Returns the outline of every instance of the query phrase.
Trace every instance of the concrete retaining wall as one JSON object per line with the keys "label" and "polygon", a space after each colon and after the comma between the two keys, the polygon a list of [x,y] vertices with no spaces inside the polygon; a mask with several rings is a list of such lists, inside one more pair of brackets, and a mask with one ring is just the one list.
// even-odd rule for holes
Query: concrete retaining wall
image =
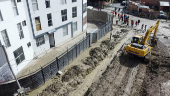
{"label": "concrete retaining wall", "polygon": [[98,21],[106,23],[108,21],[108,17],[107,12],[97,11],[93,10],[89,10],[88,8],[87,13],[87,20],[94,21]]}

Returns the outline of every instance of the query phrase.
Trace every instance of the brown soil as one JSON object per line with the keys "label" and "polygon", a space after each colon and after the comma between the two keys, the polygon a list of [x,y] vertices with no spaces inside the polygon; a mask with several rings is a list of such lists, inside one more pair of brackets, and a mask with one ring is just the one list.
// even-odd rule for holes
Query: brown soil
{"label": "brown soil", "polygon": [[[157,46],[153,48],[152,53],[151,64],[145,63],[142,58],[136,57],[132,58],[131,59],[129,54],[124,54],[124,49],[126,45],[126,43],[118,52],[117,50],[118,54],[112,60],[112,61],[106,69],[99,78],[99,77],[95,80],[91,86],[83,86],[88,88],[88,90],[83,92],[87,92],[83,95],[86,96],[169,96],[170,94],[170,86],[169,82],[170,78],[170,57],[167,57],[161,49],[157,47]],[[99,42],[101,44],[96,47],[91,48],[91,50],[89,50],[89,56],[85,57],[81,60],[82,64],[78,65],[71,66],[69,69],[65,70],[61,76],[55,76],[52,80],[52,84],[45,88],[42,92],[37,95],[40,96],[73,96],[72,93],[73,92],[78,89],[80,85],[84,85],[83,83],[87,76],[89,74],[93,73],[94,69],[97,69],[97,66],[103,61],[109,57],[108,53],[112,50],[116,49],[116,44],[118,45],[121,40],[127,35],[128,31],[129,30],[123,29],[120,31],[116,30],[116,34],[112,35],[112,40],[107,39],[103,41]],[[140,31],[135,31],[134,34],[143,33]],[[130,42],[130,40],[127,41]]]}
{"label": "brown soil", "polygon": [[170,90],[167,88],[170,88],[169,82],[170,78],[170,57],[166,57],[159,47],[154,47],[153,51],[152,52],[151,64],[145,63],[142,58],[135,57],[133,58],[129,58],[128,54],[124,55],[121,50],[119,55],[106,70],[102,75],[100,79],[93,83],[84,96],[169,96],[170,94]]}
{"label": "brown soil", "polygon": [[[161,89],[167,86],[164,86],[163,87],[163,83],[165,83],[170,80],[170,57],[166,57],[164,53],[162,52],[161,48],[154,48],[152,52],[152,61],[150,65],[148,65],[145,78],[143,85],[143,94],[149,96],[169,96],[169,92],[165,91],[170,89],[168,88],[164,90]],[[168,86],[170,85],[166,85]]]}

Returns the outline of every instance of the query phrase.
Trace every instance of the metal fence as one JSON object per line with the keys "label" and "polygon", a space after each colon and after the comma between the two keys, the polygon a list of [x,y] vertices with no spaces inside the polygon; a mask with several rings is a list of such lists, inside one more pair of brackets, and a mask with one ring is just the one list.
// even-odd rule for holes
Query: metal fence
{"label": "metal fence", "polygon": [[[60,70],[61,70],[77,57],[79,54],[89,47],[90,47],[91,43],[91,37],[92,36],[88,35],[81,40],[58,56],[57,55],[56,59],[50,62],[44,66],[43,66],[34,72],[24,76],[18,78],[19,81],[21,86],[25,88],[29,88],[28,87],[32,90],[37,88],[43,84],[52,77]],[[11,96],[16,92],[17,92],[18,87],[16,82],[14,81],[9,82],[5,84],[0,85],[0,96]],[[110,31],[112,26],[112,22],[111,22],[100,28],[102,29],[97,30],[97,40],[98,40],[104,36],[104,35]]]}

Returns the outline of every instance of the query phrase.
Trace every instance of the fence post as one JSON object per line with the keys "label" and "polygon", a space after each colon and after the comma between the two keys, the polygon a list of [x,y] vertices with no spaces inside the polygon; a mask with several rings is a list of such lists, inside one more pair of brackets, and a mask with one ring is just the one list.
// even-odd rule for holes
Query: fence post
{"label": "fence post", "polygon": [[86,50],[88,48],[87,45],[87,34],[86,37]]}
{"label": "fence post", "polygon": [[85,48],[84,47],[84,36],[83,39],[83,52]]}
{"label": "fence post", "polygon": [[76,44],[76,59],[77,57],[77,42]]}
{"label": "fence post", "polygon": [[43,71],[43,68],[41,66],[42,77],[43,75],[44,85],[45,83],[45,79]]}
{"label": "fence post", "polygon": [[91,40],[90,42],[91,38],[91,35],[92,34],[88,35],[89,41],[89,47],[91,47],[91,42],[90,44]]}
{"label": "fence post", "polygon": [[67,49],[67,53],[68,63],[69,65],[69,57],[68,50],[68,46]]}
{"label": "fence post", "polygon": [[58,70],[59,70],[58,58],[57,56],[56,58],[56,62]]}
{"label": "fence post", "polygon": [[[31,77],[30,75],[31,79],[33,89],[34,89],[34,85],[32,77],[32,74]],[[30,70],[29,69],[29,71],[30,71]]]}

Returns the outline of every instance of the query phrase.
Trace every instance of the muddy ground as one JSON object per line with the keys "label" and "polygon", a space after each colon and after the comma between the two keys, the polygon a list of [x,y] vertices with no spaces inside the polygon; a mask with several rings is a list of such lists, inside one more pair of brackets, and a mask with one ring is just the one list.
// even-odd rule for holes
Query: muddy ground
{"label": "muddy ground", "polygon": [[169,96],[169,89],[165,89],[168,85],[166,87],[165,83],[170,80],[170,57],[165,57],[163,52],[162,52],[160,48],[154,47],[153,51],[152,52],[152,60],[151,64],[145,63],[142,58],[138,58],[138,57],[131,58],[130,59],[128,55],[119,54],[120,56],[117,57],[102,75],[100,79],[97,82],[93,83],[84,96]]}
{"label": "muddy ground", "polygon": [[[154,46],[152,53],[151,64],[143,62],[143,58],[138,57],[130,58],[131,56],[127,54],[124,54],[124,47],[129,43],[132,36],[136,34],[144,34],[143,31],[132,29],[134,30],[127,30],[121,26],[115,26],[114,29],[111,40],[109,38],[109,33],[104,37],[97,43],[93,45],[80,55],[77,59],[79,61],[74,61],[62,71],[64,73],[61,75],[57,75],[50,80],[45,86],[44,88],[38,88],[43,90],[42,91],[38,90],[32,92],[27,94],[30,96],[36,95],[39,96],[169,96],[170,90],[170,81],[169,83],[170,75],[170,57],[167,57],[161,49],[161,47]],[[113,55],[116,51],[117,55]],[[117,47],[118,44],[121,47]],[[105,66],[107,68],[101,68]],[[106,63],[109,61],[109,64]]]}

